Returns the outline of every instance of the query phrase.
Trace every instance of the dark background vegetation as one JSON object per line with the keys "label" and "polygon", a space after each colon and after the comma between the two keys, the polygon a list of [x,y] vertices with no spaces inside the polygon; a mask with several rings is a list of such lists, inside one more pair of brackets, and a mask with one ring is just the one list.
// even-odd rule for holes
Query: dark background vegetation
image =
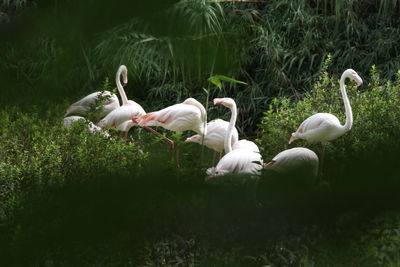
{"label": "dark background vegetation", "polygon": [[[398,206],[399,170],[400,64],[400,1],[342,1],[338,0],[292,1],[142,1],[0,0],[0,258],[6,265],[89,266],[138,265],[142,266],[187,265],[214,266],[396,266],[399,262],[400,235]],[[127,145],[116,137],[110,140],[89,135],[80,124],[70,131],[59,126],[64,111],[68,104],[94,91],[113,88],[115,73],[120,64],[127,65],[129,73],[127,95],[151,111],[179,102],[190,96],[205,102],[204,88],[211,90],[211,97],[231,96],[237,101],[239,109],[238,127],[242,136],[247,136],[260,144],[265,161],[287,147],[287,140],[302,120],[316,112],[331,112],[343,120],[343,105],[339,96],[338,79],[345,69],[354,68],[365,81],[361,89],[348,84],[350,100],[354,111],[355,123],[351,132],[333,142],[327,147],[323,179],[312,185],[303,182],[302,177],[283,177],[266,171],[258,182],[234,177],[210,183],[204,183],[205,168],[209,167],[211,154],[194,145],[182,145],[183,169],[176,169],[164,143],[133,128]],[[249,85],[225,84],[220,92],[206,80],[213,74],[223,74],[245,82]],[[229,116],[211,105],[208,118]],[[319,145],[311,145],[311,149],[319,152]]]}

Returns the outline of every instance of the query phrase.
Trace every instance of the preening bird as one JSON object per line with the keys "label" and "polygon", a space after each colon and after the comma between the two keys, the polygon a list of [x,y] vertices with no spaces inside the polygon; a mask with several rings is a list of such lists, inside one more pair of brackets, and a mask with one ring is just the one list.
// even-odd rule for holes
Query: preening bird
{"label": "preening bird", "polygon": [[244,139],[242,139],[234,143],[234,140],[232,140],[232,149],[234,150],[242,148],[246,148],[251,150],[251,151],[259,153],[260,152],[258,147],[254,142]]}
{"label": "preening bird", "polygon": [[[141,126],[159,126],[177,133],[180,134],[184,131],[191,130],[201,135],[205,135],[207,132],[207,127],[206,122],[207,118],[204,106],[194,98],[187,98],[184,102],[170,106],[161,110],[149,113],[145,115],[132,117],[132,121],[139,124]],[[174,142],[159,133],[155,133],[164,138],[170,145],[170,151],[172,151],[174,147]],[[177,149],[176,158],[178,168],[179,166],[179,153]]]}
{"label": "preening bird", "polygon": [[[340,81],[340,89],[345,108],[346,118],[345,124],[343,126],[335,115],[327,113],[318,113],[311,116],[302,122],[297,131],[293,133],[289,141],[289,144],[297,139],[303,139],[310,143],[317,142],[321,142],[322,147],[321,156],[321,166],[322,166],[324,157],[325,143],[341,136],[352,128],[353,120],[352,111],[345,87],[345,79],[348,78],[353,79],[359,87],[362,83],[362,79],[353,69],[348,69],[343,72]],[[320,172],[322,169],[320,166]]]}
{"label": "preening bird", "polygon": [[297,148],[288,149],[283,151],[278,154],[269,162],[263,166],[281,173],[292,173],[299,172],[303,174],[309,174],[314,177],[316,177],[318,173],[319,159],[315,152],[309,149],[301,147],[295,147]]}
{"label": "preening bird", "polygon": [[143,108],[139,104],[132,100],[128,100],[120,80],[120,77],[122,74],[124,83],[125,85],[128,81],[126,65],[121,65],[118,70],[116,76],[116,82],[117,88],[121,97],[122,105],[109,113],[108,115],[98,122],[98,126],[106,129],[111,128],[115,128],[123,132],[126,140],[127,135],[130,128],[136,124],[130,118],[137,116],[145,115],[146,113]]}
{"label": "preening bird", "polygon": [[63,126],[70,128],[72,127],[74,122],[79,121],[81,121],[87,124],[89,132],[93,133],[91,134],[100,133],[106,137],[109,137],[110,135],[99,127],[94,124],[83,117],[81,116],[68,116],[63,119]]}
{"label": "preening bird", "polygon": [[206,127],[205,123],[206,117],[206,113],[205,109],[202,104],[193,98],[187,98],[184,102],[170,106],[161,110],[149,113],[145,115],[135,117],[134,119],[137,121],[140,126],[159,126],[164,128],[168,130],[174,131],[180,135],[183,131],[191,130],[197,133],[202,135],[206,134]]}
{"label": "preening bird", "polygon": [[221,104],[227,107],[231,110],[231,117],[227,133],[225,137],[224,144],[224,148],[226,153],[219,162],[216,167],[208,168],[207,173],[208,177],[213,177],[232,173],[243,174],[248,174],[259,175],[263,167],[263,161],[260,153],[252,151],[255,149],[249,149],[248,147],[240,148],[233,150],[232,149],[231,141],[233,132],[233,128],[235,125],[237,117],[237,109],[235,101],[231,98],[214,98],[214,104]]}
{"label": "preening bird", "polygon": [[[217,151],[219,154],[221,159],[221,154],[224,149],[224,140],[228,130],[229,122],[221,119],[216,119],[207,123],[207,133],[204,137],[204,142],[203,139],[203,135],[197,134],[187,138],[185,142],[192,142],[200,144],[203,144],[210,149],[214,150],[213,165],[215,161]],[[233,127],[232,141],[232,146],[236,145],[238,139],[238,135],[237,128]]]}
{"label": "preening bird", "polygon": [[[101,118],[105,116],[113,110],[120,106],[118,98],[116,95],[108,91],[99,91],[90,94],[78,101],[70,105],[67,110],[64,116],[68,116],[73,114],[76,115],[86,116],[92,107],[96,107],[98,104],[98,109],[96,113],[96,118]],[[101,102],[101,98],[105,99]]]}

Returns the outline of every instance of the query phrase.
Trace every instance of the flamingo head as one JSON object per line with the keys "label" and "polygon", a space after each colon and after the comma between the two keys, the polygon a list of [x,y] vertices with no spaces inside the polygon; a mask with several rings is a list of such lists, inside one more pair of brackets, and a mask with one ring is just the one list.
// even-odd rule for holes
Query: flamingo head
{"label": "flamingo head", "polygon": [[356,82],[358,86],[362,85],[363,82],[361,77],[357,74],[357,72],[352,69],[348,69],[344,72],[348,75],[346,76],[352,79]]}
{"label": "flamingo head", "polygon": [[138,118],[140,117],[136,116],[134,117],[131,118],[131,119],[134,124],[136,125],[140,124],[138,122]]}
{"label": "flamingo head", "polygon": [[190,142],[197,143],[201,144],[202,140],[202,136],[197,134],[198,135],[194,135],[190,137],[189,137],[184,141],[186,142]]}
{"label": "flamingo head", "polygon": [[235,101],[231,98],[226,97],[224,98],[216,98],[212,101],[214,101],[214,105],[221,104],[225,106],[226,107],[230,108],[235,105]]}
{"label": "flamingo head", "polygon": [[122,75],[123,77],[122,84],[123,82],[123,88],[128,82],[128,74],[127,67],[125,65],[121,65],[118,70],[117,72],[117,76]]}

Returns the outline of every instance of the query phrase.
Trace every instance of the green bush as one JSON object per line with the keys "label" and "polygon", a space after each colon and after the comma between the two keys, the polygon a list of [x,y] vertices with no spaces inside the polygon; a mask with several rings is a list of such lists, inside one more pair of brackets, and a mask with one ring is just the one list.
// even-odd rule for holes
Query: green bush
{"label": "green bush", "polygon": [[84,183],[87,177],[95,177],[103,175],[117,174],[126,175],[139,166],[137,159],[144,159],[148,156],[133,142],[125,142],[119,138],[107,138],[99,134],[90,134],[85,124],[78,122],[70,129],[62,126],[62,118],[58,116],[52,118],[55,112],[50,112],[46,114],[40,114],[33,112],[29,114],[23,113],[17,108],[11,108],[0,111],[0,220],[5,218],[10,210],[16,203],[24,190],[41,190],[49,186],[60,186],[72,183]]}
{"label": "green bush", "polygon": [[[352,129],[343,136],[329,143],[326,152],[327,158],[338,158],[349,157],[358,155],[373,151],[377,156],[384,152],[386,148],[393,150],[399,147],[400,125],[398,121],[400,114],[400,70],[395,81],[381,82],[379,74],[375,66],[372,66],[370,73],[370,82],[359,88],[352,82],[347,82],[346,88],[352,108],[354,121]],[[339,88],[339,82],[336,77],[330,77],[325,68],[329,65],[328,61],[317,82],[309,92],[305,93],[302,99],[297,101],[287,97],[274,98],[261,120],[259,142],[264,149],[265,159],[268,159],[279,152],[290,147],[303,145],[303,140],[297,140],[291,145],[287,144],[292,132],[296,131],[303,120],[312,115],[319,112],[326,112],[337,116],[343,125],[345,118],[344,107]],[[316,144],[309,146],[318,152],[319,146]],[[361,78],[366,78],[361,74]]]}

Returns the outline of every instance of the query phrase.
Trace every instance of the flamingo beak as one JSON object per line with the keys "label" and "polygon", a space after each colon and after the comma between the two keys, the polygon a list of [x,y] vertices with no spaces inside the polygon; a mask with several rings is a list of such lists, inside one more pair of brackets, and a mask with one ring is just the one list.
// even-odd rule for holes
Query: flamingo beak
{"label": "flamingo beak", "polygon": [[138,124],[137,117],[132,117],[131,119],[134,124]]}
{"label": "flamingo beak", "polygon": [[214,104],[214,105],[221,104],[223,102],[223,98],[216,98],[213,100]]}
{"label": "flamingo beak", "polygon": [[360,76],[358,75],[357,75],[354,77],[357,84],[359,86],[363,84],[363,82]]}

